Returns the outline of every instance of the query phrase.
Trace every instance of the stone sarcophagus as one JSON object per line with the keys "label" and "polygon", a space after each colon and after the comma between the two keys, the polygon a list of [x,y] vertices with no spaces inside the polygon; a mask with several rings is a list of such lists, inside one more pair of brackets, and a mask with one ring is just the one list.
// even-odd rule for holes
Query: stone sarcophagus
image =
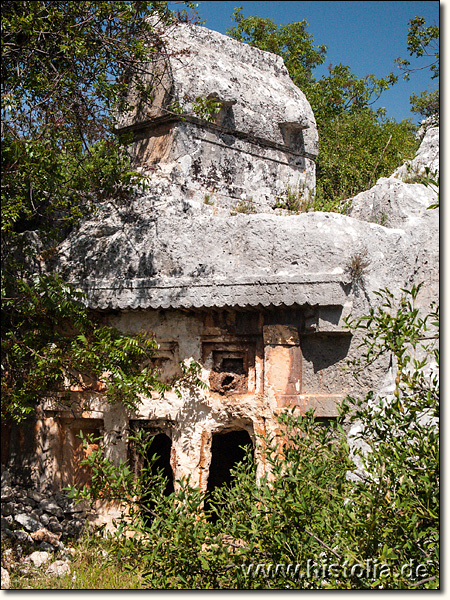
{"label": "stone sarcophagus", "polygon": [[[203,204],[230,211],[244,203],[254,212],[272,212],[288,192],[308,199],[315,191],[315,159],[318,153],[318,138],[314,115],[304,95],[292,82],[281,58],[238,42],[208,29],[191,25],[179,25],[163,35],[167,40],[166,50],[149,65],[145,80],[151,90],[151,101],[140,100],[132,85],[128,100],[134,109],[119,118],[118,129],[122,134],[130,133],[132,141],[130,148],[135,162],[144,172],[152,174],[152,178],[175,184],[178,189],[175,195],[186,203]],[[206,111],[212,100],[216,112],[207,119]]]}
{"label": "stone sarcophagus", "polygon": [[[348,359],[357,356],[360,340],[345,327],[346,316],[361,317],[378,301],[374,292],[387,284],[394,293],[421,280],[427,281],[418,300],[424,304],[437,292],[438,215],[426,209],[434,200],[431,189],[395,180],[396,195],[409,199],[408,219],[388,227],[339,214],[316,213],[287,214],[274,207],[289,189],[300,196],[314,192],[317,133],[313,113],[303,93],[291,82],[281,59],[201,27],[180,24],[167,34],[167,52],[148,67],[148,81],[154,90],[150,104],[140,103],[131,84],[129,100],[134,109],[118,120],[118,130],[130,136],[130,150],[137,166],[148,178],[148,191],[137,193],[126,206],[109,199],[60,245],[51,265],[64,279],[85,290],[89,307],[118,329],[131,334],[144,330],[153,333],[160,347],[154,364],[168,381],[180,373],[180,363],[198,362],[202,381],[208,387],[144,398],[133,415],[120,405],[109,405],[101,391],[72,391],[70,402],[64,405],[44,398],[27,437],[11,430],[4,442],[5,462],[25,466],[32,482],[43,491],[85,481],[87,475],[80,467],[79,430],[99,434],[109,456],[116,461],[130,460],[136,470],[141,466],[128,439],[131,432],[143,428],[154,436],[162,467],[173,485],[184,476],[205,490],[225,482],[230,467],[242,456],[241,445],[251,445],[259,476],[264,472],[261,437],[277,431],[279,412],[291,406],[302,412],[311,409],[325,421],[337,416],[337,403],[346,395],[364,393],[346,367]],[[365,374],[365,388],[379,389],[388,373],[388,362]],[[215,100],[219,109],[213,121],[202,118],[194,109],[206,99]],[[352,279],[352,262],[362,252],[370,259],[364,273]],[[384,179],[367,193],[374,200],[392,179]]]}

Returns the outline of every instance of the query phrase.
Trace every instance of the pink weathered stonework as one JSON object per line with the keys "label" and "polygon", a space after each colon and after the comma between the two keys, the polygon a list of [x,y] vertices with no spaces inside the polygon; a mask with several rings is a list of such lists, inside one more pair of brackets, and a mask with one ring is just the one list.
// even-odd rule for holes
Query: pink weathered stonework
{"label": "pink weathered stonework", "polygon": [[[80,430],[100,437],[108,455],[117,463],[128,460],[136,472],[142,467],[130,441],[129,434],[142,428],[153,435],[164,468],[174,486],[184,477],[205,490],[220,484],[242,444],[251,444],[259,478],[267,467],[263,458],[264,438],[278,431],[278,414],[289,407],[301,412],[312,410],[325,421],[337,416],[337,405],[347,394],[361,395],[370,388],[376,390],[389,383],[389,356],[366,371],[361,385],[356,383],[346,361],[358,356],[361,339],[344,326],[346,316],[361,317],[379,302],[375,292],[386,285],[398,296],[414,283],[425,282],[417,301],[420,310],[438,295],[439,216],[426,208],[436,200],[434,191],[419,184],[409,184],[398,178],[384,178],[357,198],[353,217],[337,214],[306,212],[294,215],[280,207],[291,191],[306,199],[315,192],[315,163],[319,145],[314,117],[304,94],[293,84],[281,59],[201,27],[182,25],[167,33],[169,51],[163,61],[149,65],[148,81],[157,84],[151,105],[136,101],[134,110],[119,121],[119,128],[131,134],[131,151],[137,166],[147,178],[148,190],[133,197],[127,206],[117,206],[113,198],[106,202],[58,247],[52,268],[86,292],[88,305],[114,327],[130,334],[143,330],[153,333],[160,347],[154,365],[168,382],[181,373],[180,364],[199,363],[206,389],[183,389],[181,397],[172,391],[163,397],[143,397],[136,413],[106,402],[103,388],[93,381],[70,391],[70,401],[44,397],[34,419],[20,428],[6,424],[2,438],[2,464],[25,473],[31,486],[50,493],[71,485],[89,482],[89,473],[80,464],[84,454],[78,437]],[[221,109],[213,122],[202,119],[193,109],[197,97],[220,100]],[[358,283],[351,278],[352,257],[363,249],[371,262]],[[106,504],[97,507],[100,515],[111,517],[115,508]],[[388,227],[372,221],[386,213]],[[436,131],[431,130],[435,162]]]}

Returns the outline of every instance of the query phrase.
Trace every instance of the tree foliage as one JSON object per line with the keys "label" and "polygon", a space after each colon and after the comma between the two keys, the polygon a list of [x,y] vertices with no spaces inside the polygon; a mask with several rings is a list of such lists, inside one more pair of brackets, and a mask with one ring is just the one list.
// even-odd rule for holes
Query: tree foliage
{"label": "tree foliage", "polygon": [[156,56],[165,51],[159,28],[176,21],[166,2],[128,1],[101,2],[84,0],[80,2],[25,0],[2,2],[2,162],[2,232],[17,232],[33,229],[55,229],[57,224],[67,225],[73,212],[75,216],[105,197],[125,198],[129,193],[131,184],[137,182],[137,174],[128,170],[124,143],[114,132],[115,120],[118,114],[131,109],[127,102],[127,87],[132,77],[144,99],[152,97],[152,90],[144,81],[147,65]]}
{"label": "tree foliage", "polygon": [[42,271],[43,262],[79,219],[93,210],[104,198],[123,203],[130,200],[136,187],[142,184],[139,174],[131,169],[126,150],[126,141],[114,133],[117,112],[127,112],[126,89],[132,77],[143,99],[152,97],[152,90],[144,82],[146,65],[165,50],[159,31],[161,26],[176,24],[177,18],[167,2],[127,1],[4,1],[1,6],[2,30],[1,82],[2,90],[2,355],[2,412],[18,418],[28,413],[40,398],[74,371],[76,380],[87,369],[93,377],[109,372],[107,389],[111,400],[121,398],[126,402],[137,401],[137,394],[157,383],[150,370],[138,372],[137,366],[154,345],[142,337],[134,340],[96,323],[85,307],[83,296],[56,277]]}
{"label": "tree foliage", "polygon": [[[431,70],[431,79],[439,79],[440,67],[439,26],[435,25],[427,26],[424,17],[416,16],[408,22],[407,47],[409,55],[421,60],[423,66],[417,67],[412,67],[410,61],[399,57],[395,61],[404,73],[404,79],[409,80],[412,73],[422,70],[427,69]],[[412,94],[410,98],[411,110],[426,118],[439,115],[439,90],[432,91],[422,91],[420,95]]]}
{"label": "tree foliage", "polygon": [[407,121],[399,122],[386,118],[384,109],[374,110],[370,107],[377,101],[383,92],[393,86],[399,78],[392,73],[380,79],[371,74],[361,78],[354,75],[349,67],[341,64],[329,66],[329,74],[318,79],[314,77],[314,69],[325,61],[326,45],[315,46],[312,36],[307,31],[307,20],[278,27],[272,20],[254,16],[244,17],[238,8],[233,15],[236,25],[228,31],[231,36],[263,50],[267,50],[282,56],[292,80],[305,94],[314,112],[319,133],[319,155],[317,161],[317,193],[313,208],[317,210],[343,211],[346,207],[345,200],[366,189],[379,177],[388,175],[406,159],[413,156],[417,148],[413,125]]}
{"label": "tree foliage", "polygon": [[435,90],[430,92],[426,91],[422,91],[419,95],[413,93],[410,97],[411,111],[425,118],[437,116],[437,124],[439,123],[440,103],[439,94],[439,90]]}
{"label": "tree foliage", "polygon": [[314,206],[316,210],[343,211],[349,206],[347,200],[360,192],[370,188],[380,176],[389,176],[397,165],[401,164],[406,156],[413,155],[418,145],[414,137],[414,126],[406,120],[400,124],[383,116],[382,111],[374,111],[367,107],[351,113],[345,112],[328,120],[322,120],[319,156],[316,167],[316,195]]}
{"label": "tree foliage", "polygon": [[414,56],[417,58],[424,58],[426,64],[420,67],[412,67],[410,60],[398,58],[395,61],[404,72],[404,78],[409,80],[412,72],[429,68],[432,74],[432,79],[439,78],[440,68],[439,29],[438,25],[425,26],[426,20],[420,16],[416,16],[408,21],[407,46],[410,56]]}
{"label": "tree foliage", "polygon": [[80,290],[75,290],[57,277],[43,277],[35,276],[30,283],[19,279],[15,290],[18,296],[3,299],[4,323],[4,334],[2,342],[3,368],[2,391],[2,416],[9,415],[18,420],[28,415],[45,395],[63,401],[69,389],[102,391],[111,402],[121,401],[125,406],[135,407],[139,402],[139,396],[157,390],[162,393],[168,388],[160,382],[157,373],[151,366],[157,345],[145,331],[134,337],[124,335],[104,324],[87,310],[84,302],[85,296]]}
{"label": "tree foliage", "polygon": [[242,13],[242,7],[235,9],[233,16],[236,26],[231,29],[227,33],[239,41],[261,49],[281,56],[295,84],[302,89],[310,85],[313,81],[312,69],[324,63],[327,49],[325,45],[314,46],[312,35],[307,30],[308,24],[306,20],[281,26],[277,26],[271,19],[264,19],[256,16],[244,17]]}
{"label": "tree foliage", "polygon": [[[175,493],[165,497],[164,474],[145,469],[136,477],[127,464],[118,467],[105,457],[102,445],[84,461],[93,469],[93,485],[77,490],[72,487],[71,496],[80,499],[115,499],[124,508],[124,519],[111,541],[114,552],[120,552],[132,564],[145,565],[149,589],[436,589],[439,585],[439,388],[438,309],[433,305],[424,317],[414,305],[421,286],[405,292],[398,305],[388,290],[379,291],[380,303],[369,315],[348,325],[364,334],[362,358],[351,366],[362,371],[385,354],[391,358],[394,384],[388,393],[376,396],[371,392],[364,400],[348,398],[341,406],[340,416],[326,427],[310,413],[302,416],[292,410],[281,415],[279,434],[260,441],[268,472],[258,483],[250,454],[234,470],[234,484],[215,489],[211,497],[181,480]],[[147,456],[150,441],[142,431],[134,440],[142,453]],[[151,520],[147,521],[149,496],[152,501]],[[126,529],[137,532],[134,538],[122,535]],[[354,424],[349,437],[344,424]],[[207,497],[209,510],[201,508]]]}

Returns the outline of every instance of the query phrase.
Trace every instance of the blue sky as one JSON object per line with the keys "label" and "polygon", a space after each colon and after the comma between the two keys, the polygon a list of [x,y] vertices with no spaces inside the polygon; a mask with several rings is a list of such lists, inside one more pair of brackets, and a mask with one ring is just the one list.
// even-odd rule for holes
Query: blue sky
{"label": "blue sky", "polygon": [[[325,64],[314,71],[316,78],[326,74],[329,63],[349,65],[353,73],[360,77],[370,73],[380,78],[393,71],[400,75],[399,82],[391,89],[385,92],[374,106],[386,108],[387,116],[399,120],[410,117],[416,123],[420,119],[410,111],[409,95],[437,88],[437,81],[431,81],[428,69],[411,74],[410,82],[402,81],[400,69],[393,63],[396,57],[409,58],[406,45],[408,21],[416,15],[425,17],[427,24],[439,24],[440,2],[436,0],[420,1],[328,1],[322,0],[310,1],[276,1],[208,0],[198,3],[197,12],[208,28],[224,33],[234,25],[231,16],[236,6],[243,6],[243,15],[269,18],[279,25],[306,19],[315,44],[325,44],[328,48]],[[412,65],[422,66],[423,63],[411,58]]]}

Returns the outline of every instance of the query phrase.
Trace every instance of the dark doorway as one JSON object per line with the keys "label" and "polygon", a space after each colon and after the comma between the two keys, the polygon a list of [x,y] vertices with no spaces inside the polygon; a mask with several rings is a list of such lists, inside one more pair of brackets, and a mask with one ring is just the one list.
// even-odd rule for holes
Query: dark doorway
{"label": "dark doorway", "polygon": [[[246,452],[246,448],[249,448],[253,458],[253,445],[249,433],[244,430],[239,430],[235,431],[223,432],[214,433],[212,438],[211,453],[212,454],[207,487],[208,496],[215,488],[225,485],[231,486],[233,482],[231,471],[237,463],[244,459]],[[205,502],[205,509],[210,510],[212,507],[209,501]],[[218,519],[213,512],[211,519],[214,522]]]}
{"label": "dark doorway", "polygon": [[[173,473],[170,463],[172,441],[165,433],[160,433],[153,436],[150,446],[145,457],[145,465],[149,470],[149,475],[155,475],[160,471],[168,481],[163,491],[163,495],[167,497],[174,492]],[[154,494],[150,491],[142,498],[144,506],[148,509],[154,511],[157,501]],[[152,515],[149,513],[146,518],[147,522],[152,520]],[[157,456],[155,461],[152,460],[155,455]]]}

